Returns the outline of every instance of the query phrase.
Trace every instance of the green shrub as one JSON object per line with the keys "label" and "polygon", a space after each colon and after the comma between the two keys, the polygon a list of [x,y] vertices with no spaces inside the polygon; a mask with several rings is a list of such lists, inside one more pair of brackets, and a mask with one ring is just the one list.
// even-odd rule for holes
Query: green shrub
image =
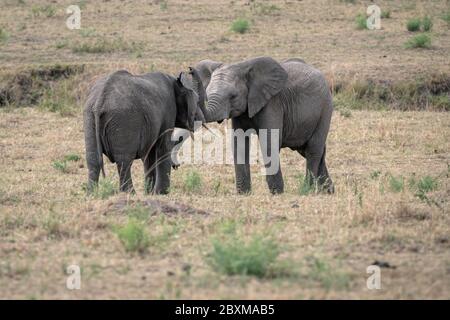
{"label": "green shrub", "polygon": [[389,177],[389,187],[392,192],[398,193],[403,191],[404,189],[404,178],[400,176],[398,178],[391,175]]}
{"label": "green shrub", "polygon": [[381,18],[386,19],[392,18],[391,17],[391,11],[389,10],[382,10],[381,14]]}
{"label": "green shrub", "polygon": [[417,182],[417,190],[420,192],[427,193],[433,191],[437,188],[438,184],[436,179],[430,176],[425,176]]}
{"label": "green shrub", "polygon": [[64,173],[67,173],[68,171],[67,165],[66,161],[61,161],[57,160],[52,163],[53,168]]}
{"label": "green shrub", "polygon": [[447,23],[450,28],[450,9],[448,12],[444,14],[441,18],[446,22],[447,22]]}
{"label": "green shrub", "polygon": [[[309,175],[305,177],[305,175],[301,174],[300,173],[297,177],[297,183],[298,191],[299,195],[303,196],[304,195],[308,195],[312,193],[316,193],[319,191],[318,188],[318,184],[317,180],[316,180]],[[313,180],[311,183],[311,179]]]}
{"label": "green shrub", "polygon": [[421,20],[418,18],[414,18],[409,20],[408,21],[406,26],[408,31],[413,32],[419,31],[420,30]]}
{"label": "green shrub", "polygon": [[432,95],[430,98],[430,102],[435,108],[436,109],[442,111],[450,111],[450,96],[446,94],[443,94],[439,95]]}
{"label": "green shrub", "polygon": [[424,34],[419,34],[410,39],[405,43],[405,47],[408,48],[430,48],[431,46],[431,39],[428,35]]}
{"label": "green shrub", "polygon": [[108,178],[103,178],[105,179],[100,179],[98,184],[94,187],[94,189],[92,193],[92,196],[99,199],[106,199],[115,194],[118,192],[118,187],[112,180]]}
{"label": "green shrub", "polygon": [[247,20],[243,18],[240,18],[233,21],[231,28],[231,30],[237,33],[243,34],[247,32],[250,26],[248,20]]}
{"label": "green shrub", "polygon": [[367,24],[367,20],[366,16],[362,14],[358,14],[355,19],[356,27],[359,31],[360,30],[368,29]]}
{"label": "green shrub", "polygon": [[0,27],[0,44],[7,41],[8,40],[10,35],[9,34],[5,29]]}
{"label": "green shrub", "polygon": [[274,264],[280,252],[278,244],[273,239],[264,237],[259,235],[254,235],[247,241],[238,236],[234,235],[226,239],[215,239],[212,243],[213,248],[208,257],[209,264],[216,270],[221,273],[228,275],[249,275],[259,277],[265,277],[270,275],[270,269]]}
{"label": "green shrub", "polygon": [[425,16],[422,21],[422,30],[426,32],[431,31],[433,24],[432,20],[429,16]]}
{"label": "green shrub", "polygon": [[142,253],[146,251],[149,245],[149,238],[144,224],[135,219],[129,219],[126,225],[116,228],[115,232],[126,251],[131,252],[137,252]]}
{"label": "green shrub", "polygon": [[350,277],[345,273],[341,272],[337,270],[329,264],[326,260],[315,257],[308,257],[309,263],[309,268],[306,277],[315,281],[318,281],[321,285],[327,289],[335,288],[336,289],[345,289],[349,287],[350,281]]}
{"label": "green shrub", "polygon": [[53,17],[56,13],[56,7],[52,5],[46,5],[38,6],[34,5],[31,9],[32,10],[32,14],[34,17],[38,17],[42,15],[49,18],[49,17]]}
{"label": "green shrub", "polygon": [[274,12],[280,11],[280,8],[277,6],[273,4],[256,3],[256,1],[252,6],[251,8],[256,14],[261,15],[272,15],[276,13]]}
{"label": "green shrub", "polygon": [[58,49],[62,49],[67,47],[69,43],[67,39],[62,39],[64,40],[58,40],[55,45],[55,48]]}
{"label": "green shrub", "polygon": [[184,190],[187,192],[192,192],[199,191],[202,185],[202,182],[201,177],[197,171],[193,170],[189,171],[185,178],[184,183]]}
{"label": "green shrub", "polygon": [[80,160],[82,158],[79,155],[75,154],[68,154],[64,157],[64,161],[70,161],[75,162]]}
{"label": "green shrub", "polygon": [[140,221],[147,221],[149,220],[152,213],[149,207],[147,207],[140,205],[135,205],[137,206],[128,207],[125,211],[126,215],[131,218],[133,218]]}

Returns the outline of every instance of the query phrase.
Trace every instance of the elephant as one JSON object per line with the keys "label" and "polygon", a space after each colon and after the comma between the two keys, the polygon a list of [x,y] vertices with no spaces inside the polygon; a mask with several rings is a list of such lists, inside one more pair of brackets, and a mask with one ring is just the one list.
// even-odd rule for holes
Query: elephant
{"label": "elephant", "polygon": [[[268,175],[267,168],[273,163],[279,163],[279,150],[287,147],[301,154],[306,160],[306,181],[319,186],[321,190],[333,193],[334,187],[325,162],[326,150],[326,142],[333,110],[332,96],[326,79],[320,71],[298,58],[292,58],[279,62],[269,57],[258,57],[235,63],[226,64],[210,60],[201,61],[191,68],[194,78],[194,86],[206,88],[206,92],[207,104],[202,104],[201,109],[206,122],[213,122],[231,118],[233,130],[255,130],[259,137],[261,146],[267,146],[267,154],[271,154],[271,160],[264,159],[266,170],[266,179],[270,192],[275,194],[284,192],[284,183],[280,166]],[[248,138],[239,146],[233,140],[233,146],[236,188],[238,193],[247,193],[251,191],[251,179],[249,161],[249,153],[250,143]],[[270,141],[273,137],[277,142],[272,153]],[[262,129],[266,129],[265,137],[260,134]],[[238,157],[245,157],[245,161],[238,162]],[[243,154],[238,153],[242,150]]]}
{"label": "elephant", "polygon": [[112,163],[116,163],[120,180],[120,191],[127,192],[134,192],[131,174],[131,165],[134,160],[140,158],[144,165],[145,193],[163,194],[168,193],[170,185],[170,176],[172,164],[171,151],[175,143],[170,139],[174,126],[193,131],[195,121],[205,122],[199,107],[204,101],[204,96],[196,92],[193,87],[192,75],[182,72],[178,78],[159,72],[154,72],[141,75],[134,75],[125,70],[120,70],[96,81],[89,92],[84,111],[84,125],[86,158],[88,170],[88,192],[92,192],[99,179],[100,169],[104,177],[103,154],[107,156]]}

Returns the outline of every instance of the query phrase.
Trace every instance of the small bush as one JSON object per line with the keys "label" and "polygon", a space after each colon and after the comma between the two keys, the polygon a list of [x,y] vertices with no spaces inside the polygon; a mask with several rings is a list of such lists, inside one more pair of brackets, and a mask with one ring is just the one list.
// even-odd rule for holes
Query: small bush
{"label": "small bush", "polygon": [[[309,175],[305,177],[302,173],[297,176],[297,180],[298,192],[300,196],[308,195],[312,193],[317,193],[319,190],[318,181],[317,181]],[[313,179],[313,181],[310,180]]]}
{"label": "small bush", "polygon": [[35,17],[44,16],[50,18],[48,17],[53,17],[56,13],[56,7],[52,5],[44,5],[42,6],[32,6],[31,11],[32,9],[32,15]]}
{"label": "small bush", "polygon": [[431,39],[428,35],[424,34],[419,34],[410,39],[405,43],[405,47],[408,48],[426,48],[426,49],[431,47]]}
{"label": "small bush", "polygon": [[55,45],[55,48],[58,49],[62,49],[67,47],[69,43],[67,43],[69,42],[65,39],[61,40],[58,40]]}
{"label": "small bush", "polygon": [[70,161],[75,162],[80,160],[82,158],[79,155],[75,154],[68,154],[64,157],[64,161]]}
{"label": "small bush", "polygon": [[450,28],[450,10],[441,17],[448,25]]}
{"label": "small bush", "polygon": [[350,282],[350,278],[347,274],[338,271],[334,268],[326,261],[322,259],[315,257],[309,257],[310,262],[310,266],[306,277],[319,282],[321,285],[327,289],[333,288],[340,289],[344,289],[348,288]]}
{"label": "small bush", "polygon": [[417,182],[417,190],[420,192],[427,193],[433,191],[437,188],[438,184],[436,179],[430,176],[425,176]]}
{"label": "small bush", "polygon": [[0,27],[0,44],[7,41],[9,38],[9,34],[5,29]]}
{"label": "small bush", "polygon": [[273,4],[255,3],[254,3],[251,8],[256,14],[261,15],[273,15],[278,11],[280,11],[280,8],[277,6]]}
{"label": "small bush", "polygon": [[432,20],[429,16],[425,16],[422,21],[422,30],[426,32],[431,31],[433,24]]}
{"label": "small bush", "polygon": [[144,224],[135,219],[129,219],[126,225],[116,228],[115,232],[126,251],[131,252],[135,252],[142,253],[146,251],[149,245],[149,238]]}
{"label": "small bush", "polygon": [[53,168],[64,173],[67,173],[68,171],[67,165],[66,161],[59,161],[57,160],[52,163]]}
{"label": "small bush", "polygon": [[360,30],[368,29],[367,24],[367,20],[366,16],[362,14],[358,14],[355,19],[356,27],[359,31]]}
{"label": "small bush", "polygon": [[235,19],[237,20],[233,21],[231,28],[232,31],[238,33],[243,34],[247,32],[249,28],[249,24],[248,20],[241,18],[239,19]]}
{"label": "small bush", "polygon": [[408,21],[406,26],[408,31],[413,32],[419,31],[420,29],[421,22],[420,19],[416,18],[415,18],[408,20]]}
{"label": "small bush", "polygon": [[167,10],[168,6],[168,4],[166,0],[162,0],[160,3],[160,10],[163,11]]}
{"label": "small bush", "polygon": [[111,180],[107,178],[100,179],[100,180],[98,184],[94,189],[92,193],[93,197],[100,199],[106,199],[115,194],[118,192],[118,188],[116,184]]}
{"label": "small bush", "polygon": [[386,19],[392,18],[391,17],[391,11],[389,10],[382,10],[381,14],[381,18]]}
{"label": "small bush", "polygon": [[184,182],[184,190],[188,192],[192,192],[199,191],[202,185],[202,182],[201,177],[197,171],[191,170],[186,176]]}
{"label": "small bush", "polygon": [[376,179],[381,175],[381,171],[380,170],[376,170],[372,172],[371,171],[370,178],[372,179]]}
{"label": "small bush", "polygon": [[135,205],[137,206],[128,207],[125,212],[128,217],[141,221],[147,221],[149,220],[152,213],[150,209],[150,208],[140,205]]}
{"label": "small bush", "polygon": [[245,241],[240,237],[234,235],[226,240],[220,239],[216,239],[212,242],[213,247],[212,251],[208,257],[209,264],[216,270],[221,273],[228,275],[247,275],[259,277],[265,277],[270,274],[270,270],[273,266],[280,252],[278,244],[273,239],[264,237],[257,235],[252,236],[249,241]]}
{"label": "small bush", "polygon": [[389,177],[389,187],[392,192],[398,193],[403,191],[404,189],[404,178],[400,176],[400,177],[397,178],[391,175]]}
{"label": "small bush", "polygon": [[430,102],[434,107],[436,109],[442,111],[450,111],[450,96],[445,94],[440,94],[442,95],[434,95],[430,97]]}

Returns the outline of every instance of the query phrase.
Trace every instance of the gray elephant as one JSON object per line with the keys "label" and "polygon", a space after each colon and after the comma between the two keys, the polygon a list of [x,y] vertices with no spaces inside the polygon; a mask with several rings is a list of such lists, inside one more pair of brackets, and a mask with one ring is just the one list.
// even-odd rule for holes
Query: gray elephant
{"label": "gray elephant", "polygon": [[170,187],[171,153],[174,144],[171,140],[171,135],[175,126],[193,131],[194,127],[194,121],[205,121],[198,106],[203,103],[205,98],[199,99],[199,94],[194,90],[191,76],[183,73],[177,78],[159,72],[149,73],[142,75],[133,75],[126,71],[121,70],[99,80],[91,88],[84,111],[84,123],[86,158],[89,172],[88,183],[88,192],[98,183],[100,169],[104,176],[103,161],[103,152],[111,162],[116,163],[120,179],[120,191],[134,192],[131,176],[131,167],[133,160],[140,158],[143,162],[145,173],[145,191],[159,194],[168,192]]}
{"label": "gray elephant", "polygon": [[[333,110],[331,93],[325,78],[321,72],[300,59],[288,59],[280,63],[269,57],[259,57],[237,63],[227,64],[204,59],[193,68],[195,83],[206,88],[207,106],[201,106],[206,122],[220,121],[232,117],[232,129],[254,129],[259,136],[260,143],[268,147],[267,154],[271,154],[271,161],[279,162],[279,148],[288,147],[298,152],[306,159],[307,181],[318,184],[330,193],[334,191],[333,185],[328,172],[325,160],[326,150],[326,142]],[[242,149],[246,160],[241,163],[237,160],[239,147],[235,140],[233,144],[237,192],[242,193],[251,192],[251,180],[249,162],[249,153],[250,143],[247,138]],[[275,173],[265,175],[271,193],[280,193],[284,191],[284,185],[281,168],[277,167]],[[274,134],[278,134],[278,145],[272,153],[270,139]],[[260,136],[261,129],[266,129],[267,134]],[[271,165],[264,158],[266,169]]]}

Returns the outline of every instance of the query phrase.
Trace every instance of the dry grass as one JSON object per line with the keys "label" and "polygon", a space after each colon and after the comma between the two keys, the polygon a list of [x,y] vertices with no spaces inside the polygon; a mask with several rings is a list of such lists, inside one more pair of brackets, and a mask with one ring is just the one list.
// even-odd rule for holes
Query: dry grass
{"label": "dry grass", "polygon": [[[137,160],[132,170],[137,192],[136,196],[117,195],[104,200],[86,197],[82,188],[87,174],[84,162],[81,116],[68,118],[27,108],[3,113],[0,120],[1,136],[0,211],[1,297],[33,298],[273,298],[449,298],[449,240],[450,222],[448,213],[449,189],[449,115],[445,113],[417,112],[383,112],[355,111],[350,119],[335,114],[329,139],[328,163],[336,186],[336,195],[314,195],[302,196],[298,194],[297,175],[304,172],[304,162],[298,154],[284,149],[282,157],[287,192],[279,197],[268,194],[263,176],[258,175],[258,166],[253,167],[254,186],[253,195],[235,196],[232,166],[195,166],[203,182],[195,193],[185,191],[185,179],[194,167],[184,165],[174,172],[171,195],[156,197],[162,200],[175,200],[204,210],[210,214],[154,215],[117,209],[117,204],[143,198],[142,165]],[[246,235],[269,233],[283,248],[282,261],[288,261],[290,276],[256,280],[250,277],[226,276],[215,272],[205,260],[215,236],[229,229],[229,223]],[[151,243],[145,253],[137,255],[126,251],[115,232],[117,225],[126,225],[129,217],[143,221]],[[387,261],[398,268],[382,270],[382,290],[375,292],[365,289],[365,268],[376,260]],[[439,186],[427,196],[435,202],[428,204],[417,197],[406,181],[411,177],[420,178],[427,175],[435,177]],[[78,264],[83,268],[82,291],[66,290],[64,267],[70,264]],[[389,175],[405,177],[404,191],[396,192],[389,187]],[[69,158],[67,172],[55,169],[51,162]],[[116,171],[113,165],[107,164],[107,174],[116,182]],[[80,161],[72,155],[81,155]]]}
{"label": "dry grass", "polygon": [[[201,1],[189,2],[178,0],[160,2],[83,1],[82,26],[90,31],[70,31],[65,26],[65,1],[54,1],[55,13],[34,15],[31,6],[8,0],[2,8],[1,28],[9,34],[0,44],[0,62],[4,72],[12,72],[30,65],[63,63],[88,65],[85,74],[76,75],[51,93],[63,96],[67,90],[74,99],[55,101],[71,105],[70,112],[52,113],[50,108],[0,109],[0,298],[383,298],[450,298],[450,220],[448,211],[450,196],[450,114],[437,112],[343,111],[334,113],[327,151],[329,169],[336,186],[335,195],[298,195],[298,174],[304,173],[304,160],[295,152],[282,150],[282,165],[286,191],[283,195],[271,196],[257,166],[253,167],[253,194],[246,196],[235,195],[233,166],[183,165],[173,173],[171,194],[153,198],[180,202],[202,210],[175,214],[154,214],[135,205],[137,201],[154,197],[145,197],[141,162],[135,161],[132,174],[138,195],[111,194],[106,189],[96,197],[86,197],[83,187],[87,177],[80,107],[87,86],[100,74],[124,67],[134,72],[158,70],[174,73],[203,58],[232,61],[252,56],[269,55],[276,58],[301,57],[325,71],[333,85],[346,78],[351,81],[382,80],[405,80],[429,74],[449,73],[448,54],[450,47],[449,28],[440,17],[446,10],[446,1],[417,1],[414,7],[410,1],[379,1],[380,8],[391,11],[391,18],[382,20],[382,31],[355,30],[354,16],[365,11],[366,4],[333,1],[333,11],[328,8],[330,1],[272,1],[275,7],[246,6],[244,1]],[[217,236],[251,238],[266,234],[281,249],[276,268],[263,278],[239,275],[227,276],[210,266],[208,259]],[[429,50],[406,50],[403,45],[411,35],[404,29],[408,18],[426,15],[433,18],[433,47]],[[77,53],[71,48],[82,43],[112,42],[119,37],[129,44],[138,43],[140,49],[121,49],[98,53]],[[382,290],[366,290],[366,267],[376,260],[388,262],[397,268],[382,268]],[[77,263],[82,268],[82,290],[66,290],[66,266]],[[436,185],[422,197],[408,182],[426,177],[435,179]],[[230,30],[231,22],[243,17],[252,24],[247,33],[238,35]],[[129,233],[136,235],[145,250],[128,250],[124,247]],[[117,181],[116,168],[107,162],[106,168],[112,192]],[[117,232],[129,224],[130,218],[138,222],[137,231]],[[48,106],[54,106],[55,97],[43,95]],[[403,182],[403,187],[393,186],[392,177]],[[33,5],[42,6],[46,1],[33,1]]]}

